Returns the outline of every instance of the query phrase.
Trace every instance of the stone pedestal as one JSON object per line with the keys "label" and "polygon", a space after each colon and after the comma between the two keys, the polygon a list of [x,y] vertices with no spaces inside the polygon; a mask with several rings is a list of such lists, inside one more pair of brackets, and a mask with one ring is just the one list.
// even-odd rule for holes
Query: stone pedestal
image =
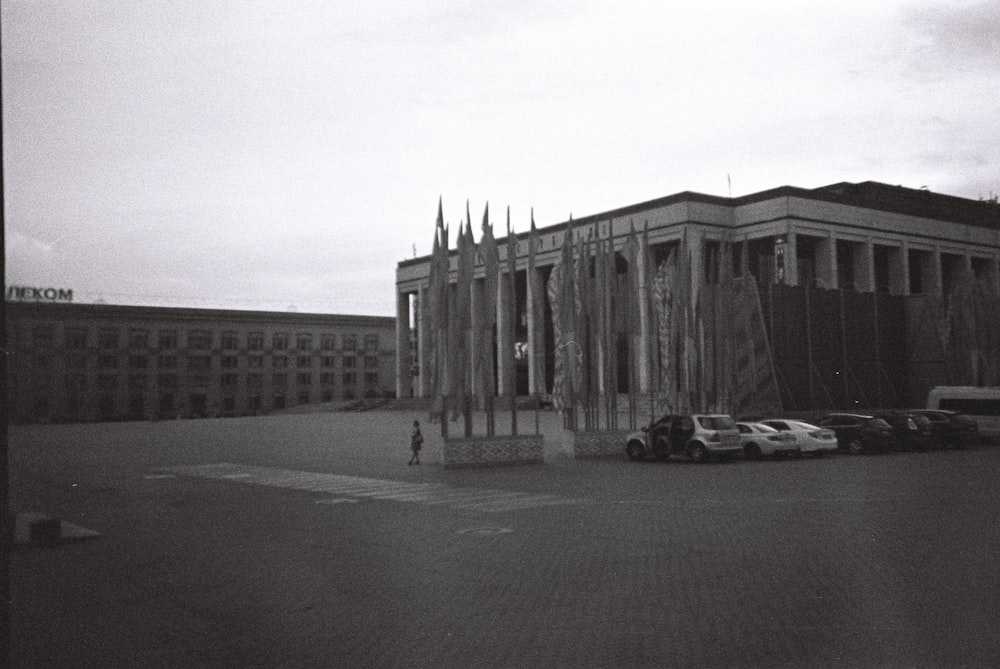
{"label": "stone pedestal", "polygon": [[575,458],[625,457],[625,448],[629,431],[577,432],[567,430],[564,439],[569,441],[572,445],[572,453]]}
{"label": "stone pedestal", "polygon": [[544,460],[544,439],[542,435],[528,434],[530,435],[447,438],[444,444],[444,468],[449,469],[469,467],[481,467],[532,464],[542,464]]}

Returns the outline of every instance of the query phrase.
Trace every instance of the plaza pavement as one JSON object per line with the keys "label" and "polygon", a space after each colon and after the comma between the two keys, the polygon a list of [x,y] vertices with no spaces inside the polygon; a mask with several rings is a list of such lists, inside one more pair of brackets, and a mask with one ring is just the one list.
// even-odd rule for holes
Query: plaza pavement
{"label": "plaza pavement", "polygon": [[[98,532],[103,537],[52,548],[20,547],[13,556],[13,667],[815,667],[988,667],[1000,659],[1000,506],[1000,449],[701,465],[608,460],[574,461],[560,447],[558,416],[539,416],[546,441],[546,465],[445,471],[436,426],[425,425],[424,465],[407,467],[411,414],[387,411],[168,422],[11,427],[12,510],[41,512]],[[520,428],[533,430],[534,415],[521,413]]]}

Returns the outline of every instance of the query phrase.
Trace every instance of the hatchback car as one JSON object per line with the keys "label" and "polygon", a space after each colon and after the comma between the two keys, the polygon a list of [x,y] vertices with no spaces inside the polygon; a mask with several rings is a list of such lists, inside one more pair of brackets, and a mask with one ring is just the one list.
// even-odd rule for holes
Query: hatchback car
{"label": "hatchback car", "polygon": [[834,431],[801,421],[784,419],[768,419],[761,421],[762,424],[787,433],[793,435],[802,454],[809,454],[815,457],[822,457],[826,454],[833,454],[839,449],[836,435]]}
{"label": "hatchback car", "polygon": [[740,434],[733,419],[727,415],[668,415],[656,420],[640,431],[628,435],[625,450],[631,460],[642,460],[652,455],[661,460],[667,460],[673,454],[685,455],[695,462],[703,462],[713,457],[722,460],[731,459],[741,452]]}
{"label": "hatchback car", "polygon": [[852,454],[859,454],[869,452],[882,452],[893,449],[895,438],[891,426],[883,420],[870,415],[847,413],[829,414],[818,421],[816,425],[835,431],[839,448]]}
{"label": "hatchback car", "polygon": [[966,448],[980,444],[981,438],[977,422],[972,417],[960,412],[941,410],[918,409],[913,411],[914,414],[926,417],[935,428],[938,439],[942,446],[948,448]]}
{"label": "hatchback car", "polygon": [[896,438],[896,447],[903,450],[925,451],[933,447],[938,441],[938,437],[932,424],[925,416],[905,411],[881,411],[873,413],[875,417],[880,418],[890,425]]}
{"label": "hatchback car", "polygon": [[778,460],[791,455],[799,455],[800,453],[795,437],[786,432],[781,432],[772,427],[760,423],[746,422],[737,422],[736,425],[740,432],[740,440],[745,458],[752,460],[759,460],[765,457],[773,457]]}

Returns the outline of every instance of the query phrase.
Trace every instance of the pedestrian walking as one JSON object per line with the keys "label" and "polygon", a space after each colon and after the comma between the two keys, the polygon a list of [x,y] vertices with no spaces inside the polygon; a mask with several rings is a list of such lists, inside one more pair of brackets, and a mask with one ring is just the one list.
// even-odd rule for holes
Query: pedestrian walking
{"label": "pedestrian walking", "polygon": [[410,447],[413,455],[407,465],[420,464],[419,458],[419,454],[423,442],[423,438],[420,429],[420,425],[418,420],[413,420],[413,427],[410,442]]}

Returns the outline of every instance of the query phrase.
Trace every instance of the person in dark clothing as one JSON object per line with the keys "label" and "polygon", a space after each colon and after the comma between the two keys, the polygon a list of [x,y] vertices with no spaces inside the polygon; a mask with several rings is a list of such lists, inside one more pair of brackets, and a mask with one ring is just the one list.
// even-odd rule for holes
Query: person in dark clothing
{"label": "person in dark clothing", "polygon": [[420,464],[419,457],[419,453],[421,449],[423,438],[420,429],[420,425],[418,420],[413,420],[413,427],[410,442],[410,447],[413,455],[407,465]]}

